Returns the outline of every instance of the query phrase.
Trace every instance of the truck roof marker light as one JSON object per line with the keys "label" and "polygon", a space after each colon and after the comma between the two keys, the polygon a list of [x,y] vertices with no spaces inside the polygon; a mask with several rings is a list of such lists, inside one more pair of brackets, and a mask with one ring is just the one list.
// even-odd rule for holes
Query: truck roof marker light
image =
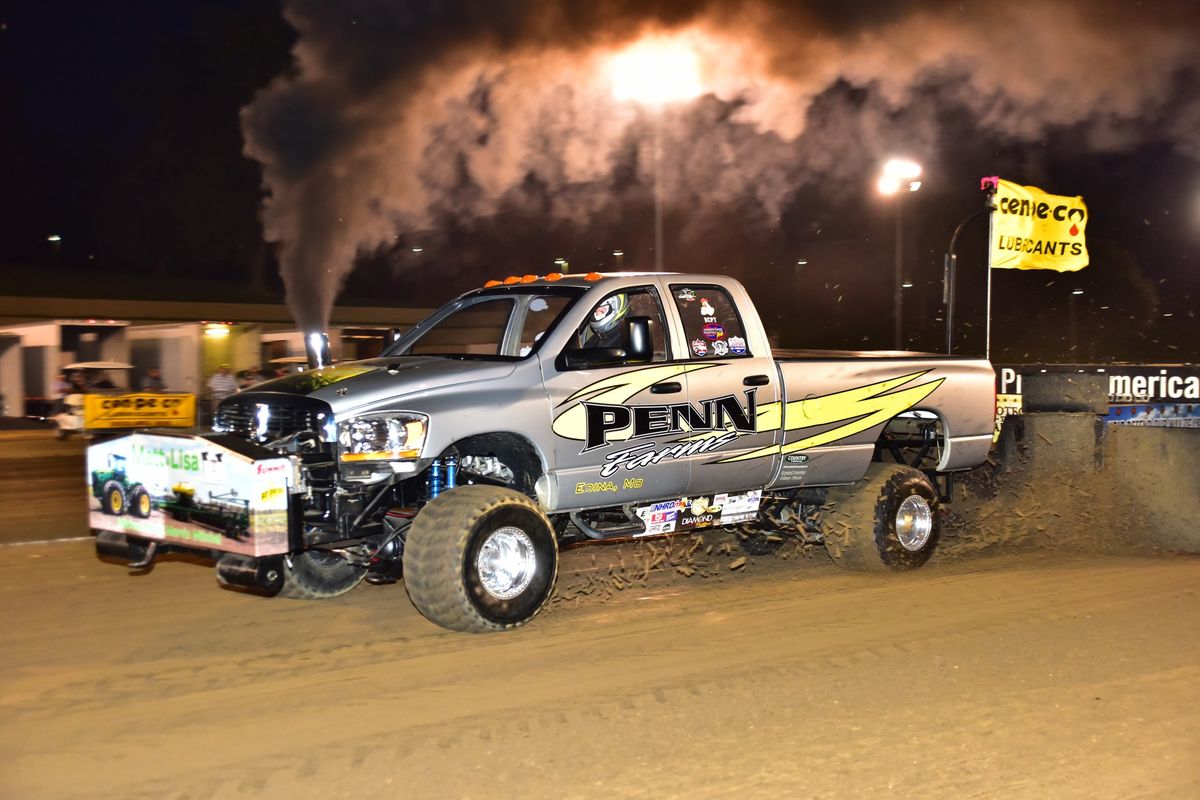
{"label": "truck roof marker light", "polygon": [[546,275],[544,279],[548,282],[557,282],[563,278],[563,273],[559,272],[553,272]]}
{"label": "truck roof marker light", "polygon": [[510,285],[518,283],[521,281],[521,278],[517,276],[507,276],[503,281],[503,285]]}
{"label": "truck roof marker light", "polygon": [[599,273],[595,272],[588,272],[584,277],[586,281],[593,282],[602,279],[603,275]]}
{"label": "truck roof marker light", "polygon": [[483,288],[491,288],[502,285],[501,281],[492,279],[494,280],[489,280],[484,284]]}
{"label": "truck roof marker light", "polygon": [[540,278],[536,275],[531,274],[527,274],[521,277],[521,283],[531,283],[536,281]]}

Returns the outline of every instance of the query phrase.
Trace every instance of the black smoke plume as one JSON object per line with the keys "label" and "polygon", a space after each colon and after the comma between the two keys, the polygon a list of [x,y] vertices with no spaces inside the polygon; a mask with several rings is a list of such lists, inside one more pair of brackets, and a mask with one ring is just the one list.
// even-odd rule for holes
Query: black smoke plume
{"label": "black smoke plume", "polygon": [[895,151],[935,161],[947,106],[967,110],[974,126],[1017,142],[1035,143],[1049,131],[1075,127],[1081,151],[1116,152],[1156,139],[1193,158],[1200,158],[1200,104],[1179,86],[1195,82],[1200,68],[1200,6],[1187,0],[1154,2],[1010,0],[1006,2],[715,2],[535,0],[497,2],[434,0],[286,0],[285,17],[298,32],[293,68],[262,90],[242,114],[246,153],[263,166],[265,236],[278,247],[290,305],[304,330],[325,330],[332,305],[357,258],[389,246],[400,236],[451,219],[460,225],[508,212],[583,223],[610,213],[621,194],[648,191],[651,110],[613,100],[605,65],[613,53],[646,36],[686,40],[698,51],[706,94],[698,100],[662,109],[662,191],[668,207],[693,208],[692,229],[705,229],[704,209],[750,208],[765,226],[775,224],[789,199],[809,184],[861,186],[862,171]]}

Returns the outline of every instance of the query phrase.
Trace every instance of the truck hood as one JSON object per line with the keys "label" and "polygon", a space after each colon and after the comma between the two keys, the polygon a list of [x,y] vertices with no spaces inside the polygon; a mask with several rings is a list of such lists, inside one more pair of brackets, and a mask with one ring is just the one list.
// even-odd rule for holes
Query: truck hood
{"label": "truck hood", "polygon": [[375,405],[395,407],[406,399],[416,399],[431,392],[462,384],[504,379],[514,371],[515,363],[429,356],[411,356],[374,359],[344,363],[321,369],[307,371],[278,378],[253,386],[247,393],[278,393],[307,396],[324,401],[338,414],[368,410]]}

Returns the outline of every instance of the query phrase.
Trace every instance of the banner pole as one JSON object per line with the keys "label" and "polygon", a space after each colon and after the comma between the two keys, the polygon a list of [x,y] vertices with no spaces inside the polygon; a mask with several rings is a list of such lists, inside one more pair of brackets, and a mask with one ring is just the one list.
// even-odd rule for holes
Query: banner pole
{"label": "banner pole", "polygon": [[985,325],[985,359],[990,360],[990,346],[992,314],[992,273],[995,196],[998,189],[998,177],[994,176],[981,179],[981,188],[986,192],[985,206],[988,212],[988,229],[986,266],[987,271]]}

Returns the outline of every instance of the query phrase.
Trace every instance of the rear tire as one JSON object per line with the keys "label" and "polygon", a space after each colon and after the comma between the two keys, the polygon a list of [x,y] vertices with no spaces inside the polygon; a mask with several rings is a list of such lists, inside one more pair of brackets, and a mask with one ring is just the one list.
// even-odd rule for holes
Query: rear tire
{"label": "rear tire", "polygon": [[103,485],[100,500],[104,513],[116,516],[120,516],[126,509],[126,498],[123,486],[118,481],[110,480]]}
{"label": "rear tire", "polygon": [[310,550],[286,556],[282,560],[283,583],[278,596],[300,599],[327,599],[342,595],[354,588],[364,579],[368,569],[351,564],[339,555],[318,550]]}
{"label": "rear tire", "polygon": [[872,464],[865,478],[852,485],[830,489],[826,501],[828,507],[822,526],[826,550],[835,562],[846,569],[875,572],[916,569],[928,561],[937,543],[940,532],[937,493],[925,474],[908,466],[895,464]]}
{"label": "rear tire", "polygon": [[425,506],[414,520],[406,540],[403,558],[404,584],[415,607],[431,622],[452,630],[472,632],[496,631],[518,627],[533,618],[544,606],[553,589],[557,571],[558,544],[550,520],[528,496],[506,488],[472,484],[445,492]]}
{"label": "rear tire", "polygon": [[141,484],[134,487],[129,497],[129,508],[131,513],[136,516],[142,518],[148,518],[151,514],[153,507],[151,498],[147,490]]}

